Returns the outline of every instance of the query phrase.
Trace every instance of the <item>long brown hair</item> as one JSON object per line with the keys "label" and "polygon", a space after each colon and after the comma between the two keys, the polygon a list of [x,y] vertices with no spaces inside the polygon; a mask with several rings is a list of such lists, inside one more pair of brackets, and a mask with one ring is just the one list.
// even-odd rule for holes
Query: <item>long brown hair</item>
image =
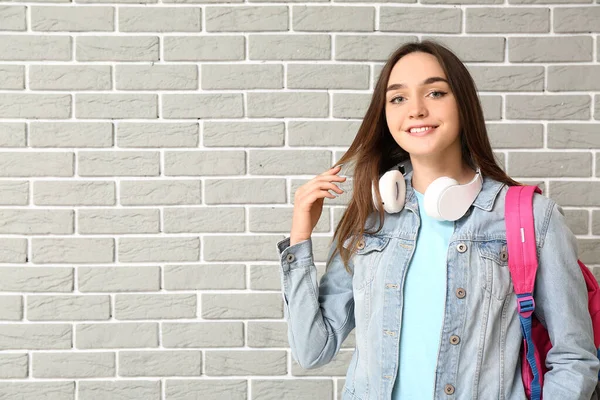
{"label": "long brown hair", "polygon": [[[365,231],[365,224],[369,215],[376,210],[373,204],[371,187],[373,183],[377,183],[382,174],[399,163],[409,159],[409,154],[396,143],[388,128],[385,112],[386,90],[391,71],[397,62],[404,56],[414,52],[423,52],[435,56],[446,75],[451,89],[457,102],[460,127],[460,137],[463,162],[475,170],[478,166],[483,175],[511,186],[521,185],[509,177],[496,162],[488,137],[483,114],[475,84],[466,67],[454,53],[439,43],[428,41],[406,43],[396,50],[388,59],[381,72],[373,93],[369,107],[355,138],[348,150],[336,164],[350,164],[354,165],[353,182],[353,194],[348,206],[335,230],[333,241],[337,239],[336,248],[328,262],[339,252],[347,271],[352,272],[348,266],[350,258],[363,234],[375,234],[383,227],[384,211],[380,206],[379,215],[379,228],[373,231]],[[380,199],[379,187],[375,184],[378,199]],[[347,250],[343,244],[350,238]]]}

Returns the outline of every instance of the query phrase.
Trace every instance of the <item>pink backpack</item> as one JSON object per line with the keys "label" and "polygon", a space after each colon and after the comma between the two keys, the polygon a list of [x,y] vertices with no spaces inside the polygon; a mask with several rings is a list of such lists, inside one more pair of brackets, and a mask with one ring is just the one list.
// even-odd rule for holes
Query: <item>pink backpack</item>
{"label": "pink backpack", "polygon": [[[545,363],[547,353],[552,346],[547,331],[534,315],[535,305],[533,294],[534,285],[538,264],[533,215],[533,200],[534,192],[542,193],[537,186],[513,186],[508,189],[505,204],[505,215],[506,233],[509,257],[508,262],[510,272],[517,298],[517,306],[523,335],[522,360],[521,370],[526,394],[530,400],[541,400],[544,375],[547,370]],[[594,334],[594,341],[596,348],[600,348],[600,288],[592,273],[582,262],[578,260],[588,291],[588,306],[592,321]],[[600,349],[598,355],[600,359]]]}

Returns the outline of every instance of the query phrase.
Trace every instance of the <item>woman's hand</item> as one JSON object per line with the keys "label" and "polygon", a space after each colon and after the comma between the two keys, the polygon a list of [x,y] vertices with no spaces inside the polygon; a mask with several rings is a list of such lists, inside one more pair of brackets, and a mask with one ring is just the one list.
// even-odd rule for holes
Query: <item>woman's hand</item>
{"label": "woman's hand", "polygon": [[344,191],[332,182],[344,182],[346,177],[336,175],[341,171],[341,165],[338,165],[315,177],[297,189],[295,193],[292,225],[290,237],[290,245],[309,239],[322,213],[324,198],[335,198],[338,196],[329,192],[329,189],[341,195]]}

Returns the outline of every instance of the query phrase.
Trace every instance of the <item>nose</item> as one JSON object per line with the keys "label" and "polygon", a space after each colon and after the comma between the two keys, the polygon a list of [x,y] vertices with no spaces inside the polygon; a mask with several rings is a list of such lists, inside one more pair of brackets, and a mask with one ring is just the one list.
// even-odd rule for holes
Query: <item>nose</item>
{"label": "nose", "polygon": [[427,110],[425,106],[424,102],[421,98],[417,97],[415,97],[410,101],[409,112],[409,117],[412,118],[422,118],[426,116],[427,114]]}

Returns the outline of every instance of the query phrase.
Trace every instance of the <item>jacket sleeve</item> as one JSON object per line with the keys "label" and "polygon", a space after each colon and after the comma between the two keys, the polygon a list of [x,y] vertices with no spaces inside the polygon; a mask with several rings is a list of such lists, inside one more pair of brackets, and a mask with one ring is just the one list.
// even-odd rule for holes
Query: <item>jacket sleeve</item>
{"label": "jacket sleeve", "polygon": [[[339,253],[327,264],[325,273],[317,285],[317,272],[314,264],[311,238],[291,246],[289,237],[277,243],[281,264],[281,279],[284,307],[284,316],[288,324],[288,338],[293,357],[302,368],[309,369],[320,367],[330,362],[338,352],[343,342],[355,326],[354,311],[354,300],[352,286],[352,276],[346,271]],[[330,248],[327,261],[335,249],[334,242]]]}
{"label": "jacket sleeve", "polygon": [[550,370],[544,375],[543,400],[589,400],[598,381],[600,362],[597,356],[593,338],[591,319],[589,315],[587,291],[584,279],[577,261],[577,245],[575,237],[566,224],[560,207],[551,201],[543,218],[546,231],[542,245],[539,251],[539,265],[536,280],[535,298],[536,304],[536,314],[547,329],[553,346],[547,355],[546,365]]}

